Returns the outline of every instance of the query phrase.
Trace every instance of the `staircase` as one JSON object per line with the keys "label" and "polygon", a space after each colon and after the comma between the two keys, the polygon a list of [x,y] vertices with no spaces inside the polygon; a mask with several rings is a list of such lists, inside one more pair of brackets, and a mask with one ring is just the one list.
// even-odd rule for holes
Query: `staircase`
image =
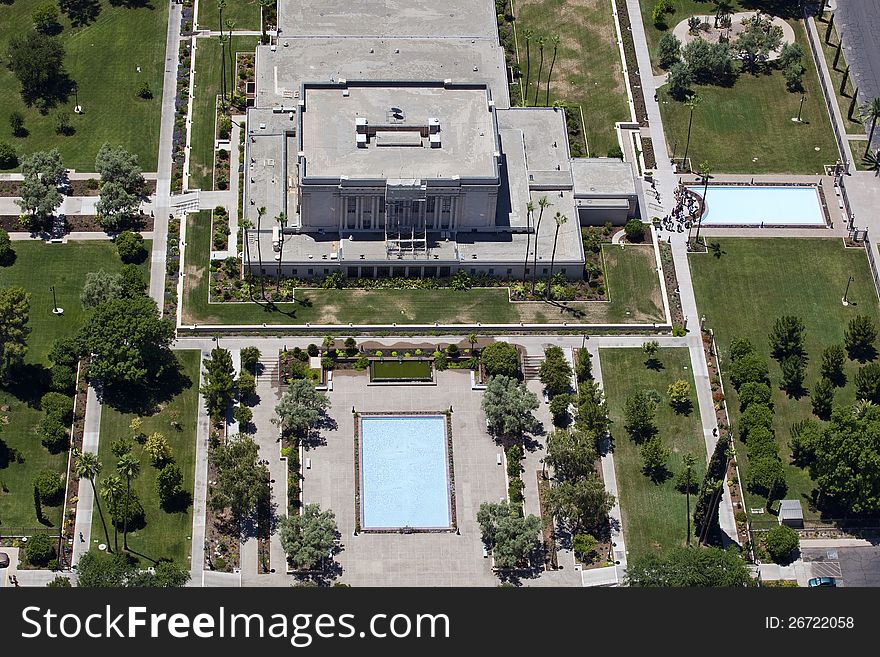
{"label": "staircase", "polygon": [[522,367],[523,375],[525,380],[538,379],[540,367],[544,359],[543,356],[525,355],[522,359]]}
{"label": "staircase", "polygon": [[270,356],[261,354],[261,358],[258,362],[258,380],[267,380],[277,385],[279,381],[280,367],[278,355],[279,354],[275,353]]}

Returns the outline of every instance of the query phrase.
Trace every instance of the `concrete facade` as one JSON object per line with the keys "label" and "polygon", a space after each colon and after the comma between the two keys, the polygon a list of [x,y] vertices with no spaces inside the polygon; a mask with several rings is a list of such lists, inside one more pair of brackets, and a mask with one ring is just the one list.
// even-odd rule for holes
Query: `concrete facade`
{"label": "concrete facade", "polygon": [[[637,200],[632,165],[609,159],[572,159],[569,155],[565,112],[559,108],[510,108],[508,75],[491,2],[484,0],[474,5],[457,0],[440,8],[420,0],[350,3],[279,1],[279,32],[273,44],[257,47],[255,106],[248,110],[245,149],[244,215],[253,225],[245,238],[244,266],[252,271],[309,278],[340,272],[349,277],[416,276],[447,277],[462,269],[474,274],[521,277],[530,274],[525,251],[538,255],[539,267],[554,258],[555,270],[570,278],[581,278],[585,261],[580,234],[581,223],[622,223],[636,214]],[[545,197],[550,203],[538,228],[538,201]]]}

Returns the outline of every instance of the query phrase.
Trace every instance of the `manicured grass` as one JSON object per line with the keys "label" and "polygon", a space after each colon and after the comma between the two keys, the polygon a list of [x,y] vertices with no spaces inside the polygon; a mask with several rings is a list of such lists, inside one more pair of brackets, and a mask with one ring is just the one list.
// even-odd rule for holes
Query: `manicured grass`
{"label": "manicured grass", "polygon": [[[192,533],[192,504],[187,505],[185,509],[170,513],[161,508],[156,487],[156,480],[159,470],[151,465],[150,459],[141,445],[135,443],[133,453],[141,462],[141,475],[131,483],[145,511],[146,524],[142,529],[129,533],[129,548],[151,560],[163,558],[171,559],[188,568]],[[160,411],[143,419],[142,431],[146,436],[158,431],[167,437],[172,448],[174,460],[184,475],[183,489],[192,495],[194,483],[200,352],[196,350],[175,351],[183,373],[190,379],[190,385],[163,406]],[[116,472],[115,465],[117,459],[111,451],[112,442],[120,437],[132,435],[128,427],[134,415],[121,413],[106,405],[102,408],[99,459],[105,467],[98,479],[99,495],[102,478]],[[95,545],[106,541],[104,531],[96,508],[93,516],[92,541]],[[106,505],[102,505],[112,541],[113,529],[106,511]],[[175,412],[182,428],[178,430],[171,425]],[[118,544],[122,545],[121,530]]]}
{"label": "manicured grass", "polygon": [[[524,85],[527,68],[525,30],[534,32],[529,45],[531,68],[526,96],[533,105],[538,90],[538,105],[552,104],[556,100],[583,107],[589,155],[606,156],[611,148],[619,147],[614,127],[615,122],[631,120],[621,60],[610,0],[583,0],[573,3],[562,0],[519,0],[515,5],[518,48]],[[549,103],[546,98],[548,73],[553,54],[553,36],[560,38],[550,89]],[[536,40],[539,36],[545,38],[543,67],[539,84],[540,53]]]}
{"label": "manicured grass", "polygon": [[[99,270],[118,271],[122,265],[110,241],[73,242],[57,246],[28,241],[13,243],[18,258],[12,266],[0,269],[0,287],[22,286],[31,294],[27,364],[49,366],[47,355],[57,337],[74,335],[86,318],[79,297],[86,273]],[[0,436],[0,520],[4,528],[39,528],[33,504],[33,477],[43,469],[63,471],[67,462],[67,453],[51,455],[41,444],[34,428],[44,414],[36,406],[45,390],[42,384],[33,382],[14,392],[0,388],[0,419],[4,423]],[[44,507],[44,514],[56,527],[60,519],[61,507]],[[49,286],[55,286],[58,304],[65,313],[59,317],[52,314],[53,301]],[[23,456],[23,464],[10,459],[7,450],[16,450]]]}
{"label": "manicured grass", "polygon": [[[824,56],[833,82],[835,95],[837,99],[845,130],[849,134],[864,134],[865,130],[864,125],[859,121],[860,109],[857,104],[850,119],[849,110],[855,89],[850,75],[841,94],[841,88],[844,72],[847,66],[845,51],[841,52],[836,69],[833,65],[835,56],[840,39],[836,27],[832,28],[830,43],[826,42],[825,37],[828,22],[816,20],[816,25]],[[858,159],[861,159],[861,154],[858,154]]]}
{"label": "manicured grass", "polygon": [[[790,121],[798,112],[801,94],[787,91],[782,72],[774,69],[756,75],[741,73],[733,86],[695,85],[693,89],[702,101],[694,113],[689,155],[694,170],[703,162],[708,162],[713,171],[732,173],[821,173],[823,164],[832,164],[839,158],[817,74],[802,22],[790,19],[796,39],[805,51],[803,84],[806,97],[801,117],[808,123],[800,124]],[[690,111],[684,104],[669,97],[664,86],[659,89],[660,107],[670,155],[683,156],[686,144]],[[652,0],[642,0],[641,5],[646,34],[654,61],[658,43],[664,33],[692,15],[713,15],[711,3],[692,0],[670,0],[675,12],[667,15],[668,30],[658,30],[651,20]],[[772,2],[731,2],[734,11],[762,8],[771,13],[778,9]],[[665,73],[655,68],[657,74]]]}
{"label": "manicured grass", "polygon": [[[682,348],[665,348],[658,351],[657,357],[664,367],[658,370],[646,368],[644,351],[636,348],[600,349],[600,360],[606,397],[608,401],[614,444],[614,457],[626,543],[630,559],[655,551],[660,551],[684,545],[687,533],[687,497],[675,489],[674,476],[683,468],[683,455],[690,453],[696,458],[695,477],[701,481],[706,468],[706,454],[688,349]],[[625,430],[624,406],[628,397],[639,391],[656,393],[660,397],[655,416],[658,435],[671,453],[667,468],[673,474],[662,483],[655,483],[643,473],[640,449]],[[693,408],[689,415],[677,414],[668,404],[667,387],[680,378],[690,382]],[[691,496],[691,513],[695,504],[695,496]]]}
{"label": "manicured grass", "polygon": [[406,381],[423,380],[431,381],[432,377],[432,367],[430,361],[374,361],[371,365],[371,381],[383,380],[402,380]]}
{"label": "manicured grass", "polygon": [[[224,24],[222,30],[226,31],[225,21],[232,19],[235,23],[234,30],[260,30],[260,5],[258,0],[227,0],[227,6],[223,9],[222,18]],[[198,22],[199,28],[214,31],[220,31],[220,16],[216,0],[207,0],[199,3],[198,12]]]}
{"label": "manicured grass", "polygon": [[[805,345],[809,357],[805,385],[809,390],[818,381],[822,350],[832,344],[843,344],[843,336],[849,320],[859,314],[867,315],[880,323],[880,310],[865,253],[862,249],[845,249],[839,239],[752,239],[720,238],[722,256],[717,259],[710,254],[691,255],[690,264],[700,315],[706,317],[706,326],[714,330],[720,353],[722,374],[729,364],[728,349],[731,339],[747,336],[759,351],[769,358],[768,335],[776,319],[783,314],[799,316],[805,324]],[[774,394],[775,416],[774,429],[779,440],[783,462],[790,462],[790,428],[795,422],[812,416],[810,396],[792,400],[778,388],[781,376],[778,364],[770,359],[770,373]],[[805,470],[789,464],[786,471],[788,487],[786,498],[801,499],[808,519],[817,519],[817,510],[809,508],[808,499],[814,486]],[[855,401],[853,379],[859,364],[847,360],[846,371],[849,385],[835,391],[835,404],[846,404]],[[732,422],[739,416],[739,402],[733,386],[725,379],[725,390]],[[748,461],[744,445],[738,444],[738,461],[745,484],[748,480]],[[764,507],[766,500],[745,491],[748,508]],[[840,303],[849,275],[855,277],[848,294],[850,305],[845,307]],[[767,516],[753,516],[754,522],[770,521]]]}
{"label": "manicured grass", "polygon": [[659,281],[652,246],[606,247],[606,275],[612,298],[611,302],[567,302],[563,304],[549,304],[537,302],[510,303],[506,288],[473,289],[462,293],[447,289],[427,290],[345,290],[301,289],[296,292],[297,302],[277,304],[275,311],[253,303],[208,303],[208,266],[210,254],[210,213],[203,212],[188,216],[186,237],[183,324],[291,324],[320,323],[475,323],[558,322],[629,323],[662,321],[663,315]]}
{"label": "manicured grass", "polygon": [[[64,28],[59,37],[66,51],[65,66],[70,78],[78,84],[78,99],[84,110],[82,115],[74,115],[75,98],[72,94],[67,102],[43,115],[34,108],[27,108],[21,99],[19,81],[5,65],[0,68],[0,140],[11,142],[21,155],[58,147],[67,166],[82,171],[93,171],[96,154],[103,143],[120,144],[137,155],[145,171],[156,171],[168,9],[168,2],[153,2],[141,7],[112,6],[107,0],[103,0],[98,18],[88,26],[73,28],[63,13],[60,22]],[[19,1],[12,4],[0,4],[0,46],[4,52],[12,36],[32,28],[31,13],[36,3]],[[28,137],[12,138],[7,118],[12,110],[24,114]],[[67,112],[76,131],[73,136],[59,136],[55,131],[57,114],[62,111]],[[143,101],[135,94],[143,80],[147,80],[155,98]]]}
{"label": "manicured grass", "polygon": [[[216,99],[221,90],[221,50],[219,38],[197,39],[195,83],[195,97],[193,103],[193,125],[191,137],[191,152],[190,165],[191,187],[207,190],[213,189],[213,176]],[[232,52],[253,52],[259,40],[259,37],[234,37],[232,41]],[[227,51],[227,85],[233,85],[234,81],[230,79],[229,53]]]}

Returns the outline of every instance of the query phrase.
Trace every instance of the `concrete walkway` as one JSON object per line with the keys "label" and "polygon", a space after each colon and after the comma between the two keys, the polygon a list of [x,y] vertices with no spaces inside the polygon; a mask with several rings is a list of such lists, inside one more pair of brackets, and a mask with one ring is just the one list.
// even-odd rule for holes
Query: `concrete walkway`
{"label": "concrete walkway", "polygon": [[[208,479],[208,462],[210,427],[210,420],[207,413],[203,395],[199,392],[196,440],[195,469],[193,499],[193,519],[191,553],[191,584],[195,586],[204,586],[205,565],[206,515]],[[204,382],[204,370],[200,367],[199,390]],[[202,361],[209,354],[203,349],[200,357]]]}
{"label": "concrete walkway", "polygon": [[[620,502],[620,496],[616,476],[613,452],[606,449],[601,458],[601,468],[606,490],[615,497],[615,502],[609,514],[611,525],[612,550],[615,563],[614,574],[617,583],[622,583],[627,565],[627,555]],[[593,377],[600,389],[604,391],[604,383],[598,344],[592,338],[587,348],[592,358],[592,369]],[[582,571],[582,579],[585,586],[594,585],[607,585],[610,573],[596,574],[593,570]]]}
{"label": "concrete walkway", "polygon": [[[80,480],[74,534],[72,565],[76,565],[82,555],[92,547],[94,542],[94,547],[106,540],[105,536],[101,535],[92,538],[91,533],[94,505],[94,498],[92,485],[86,480]],[[94,388],[90,385],[87,392],[82,451],[98,454],[102,408]],[[108,470],[112,464],[103,464]],[[109,519],[105,514],[105,518],[109,523]]]}
{"label": "concrete walkway", "polygon": [[173,135],[175,116],[175,103],[182,6],[173,2],[170,6],[166,41],[165,68],[163,85],[161,125],[158,151],[157,186],[155,198],[154,223],[150,272],[150,295],[156,302],[161,312],[164,304],[165,284],[165,269],[168,227],[168,217],[171,210],[171,180]]}

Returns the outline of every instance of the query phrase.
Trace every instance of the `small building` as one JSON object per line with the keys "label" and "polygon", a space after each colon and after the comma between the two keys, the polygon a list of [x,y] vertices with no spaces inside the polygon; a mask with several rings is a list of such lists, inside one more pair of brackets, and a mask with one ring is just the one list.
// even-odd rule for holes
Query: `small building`
{"label": "small building", "polygon": [[798,499],[781,500],[778,515],[778,519],[780,524],[795,528],[804,528],[804,517],[801,503]]}

